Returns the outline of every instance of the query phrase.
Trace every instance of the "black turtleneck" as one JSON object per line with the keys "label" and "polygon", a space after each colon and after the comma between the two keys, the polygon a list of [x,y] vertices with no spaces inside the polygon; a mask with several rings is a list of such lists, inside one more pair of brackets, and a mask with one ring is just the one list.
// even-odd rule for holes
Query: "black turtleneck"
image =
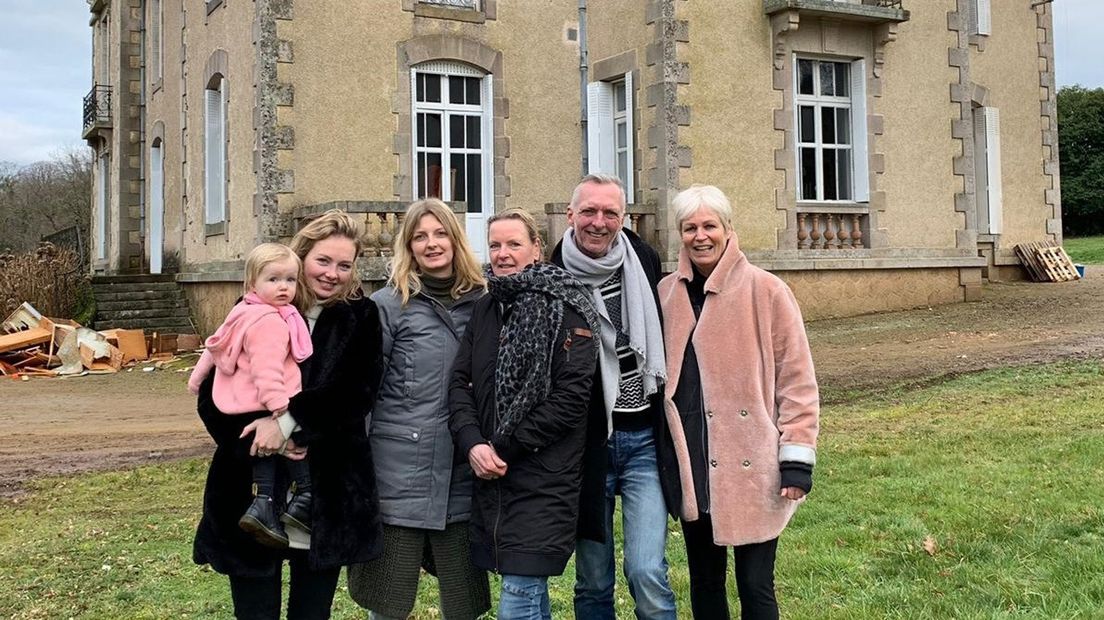
{"label": "black turtleneck", "polygon": [[456,281],[455,273],[445,278],[439,278],[424,274],[420,274],[420,278],[423,292],[443,305],[446,309],[451,307],[457,301],[452,295],[452,289]]}

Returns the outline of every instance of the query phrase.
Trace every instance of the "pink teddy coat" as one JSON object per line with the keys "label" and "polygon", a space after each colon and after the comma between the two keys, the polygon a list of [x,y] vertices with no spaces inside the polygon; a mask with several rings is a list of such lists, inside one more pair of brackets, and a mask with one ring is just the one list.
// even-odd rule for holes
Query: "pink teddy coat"
{"label": "pink teddy coat", "polygon": [[780,460],[814,463],[819,413],[819,392],[801,314],[793,294],[781,279],[749,263],[740,250],[735,233],[730,233],[727,249],[705,283],[706,301],[700,317],[696,322],[685,285],[692,279],[691,264],[684,248],[680,253],[678,269],[660,282],[659,293],[664,317],[668,376],[665,392],[665,411],[675,448],[682,490],[681,517],[690,522],[699,518],[686,437],[673,398],[677,388],[688,338],[692,335],[700,371],[708,440],[710,507],[715,544],[735,546],[766,541],[779,536],[800,503],[780,496]]}
{"label": "pink teddy coat", "polygon": [[[206,348],[189,379],[189,389],[196,394],[204,378],[214,369],[213,401],[220,411],[227,414],[237,414],[265,410],[273,412],[287,408],[290,398],[302,390],[301,374],[297,363],[312,353],[308,330],[300,314],[292,309],[284,311],[289,315],[286,319],[276,307],[263,303],[251,303],[251,295],[234,306],[221,327],[205,342]],[[300,329],[289,329],[289,320],[303,323]]]}

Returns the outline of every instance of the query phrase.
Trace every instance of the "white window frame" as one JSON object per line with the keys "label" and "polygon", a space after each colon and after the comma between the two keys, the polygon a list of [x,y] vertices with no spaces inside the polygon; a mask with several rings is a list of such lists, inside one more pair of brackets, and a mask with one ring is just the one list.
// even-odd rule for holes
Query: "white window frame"
{"label": "white window frame", "polygon": [[970,34],[985,36],[991,35],[992,27],[991,4],[991,0],[967,0],[967,15],[969,31]]}
{"label": "white window frame", "polygon": [[[477,154],[481,156],[480,179],[481,205],[472,205],[468,200],[465,226],[474,252],[480,260],[487,260],[485,221],[494,211],[494,154],[493,75],[468,65],[453,61],[430,61],[412,67],[410,71],[412,196],[416,201],[422,194],[422,186],[428,181],[419,177],[418,154],[439,154],[441,158],[440,200],[453,201],[450,159],[452,155],[468,155]],[[475,78],[480,79],[480,105],[450,102],[448,88],[442,84],[441,102],[417,102],[417,78],[421,74]],[[480,117],[480,148],[456,147],[451,146],[450,117],[453,113]],[[418,145],[418,113],[441,114],[441,147],[431,147]]]}
{"label": "white window frame", "polygon": [[[793,130],[795,158],[795,193],[798,201],[832,204],[844,204],[865,203],[869,201],[869,181],[868,138],[866,112],[866,65],[863,59],[854,60],[794,54],[792,58],[793,76]],[[825,149],[850,152],[850,196],[845,198],[824,199],[823,159]],[[823,144],[821,112],[823,108],[844,109],[849,111],[849,144]],[[847,97],[820,94],[819,64],[827,62],[849,65],[849,92]],[[802,147],[815,149],[816,195],[812,197],[802,196]],[[814,63],[814,94],[800,94],[799,61],[810,61]],[[814,127],[814,141],[802,141],[801,130],[801,109],[804,105],[813,107]],[[837,196],[841,192],[837,178]]]}
{"label": "white window frame", "polygon": [[1003,230],[1003,206],[999,110],[994,107],[977,107],[973,109],[974,129],[975,199],[979,218],[978,229],[979,234],[1001,234]]}
{"label": "white window frame", "polygon": [[226,221],[226,201],[228,186],[228,146],[227,125],[228,81],[223,77],[218,77],[218,85],[216,89],[208,88],[204,90],[205,132],[204,184],[205,194],[205,224],[215,224]]}
{"label": "white window frame", "polygon": [[[635,127],[633,110],[634,92],[632,71],[607,80],[591,82],[587,87],[587,109],[588,173],[618,176],[624,185],[627,203],[633,204],[635,192],[635,165],[634,161],[635,139]],[[625,163],[625,174],[619,171],[619,160],[622,156]],[[617,129],[623,126],[625,130],[623,144]],[[623,85],[624,89],[622,98],[618,101],[618,90]],[[623,109],[618,111],[619,103]]]}

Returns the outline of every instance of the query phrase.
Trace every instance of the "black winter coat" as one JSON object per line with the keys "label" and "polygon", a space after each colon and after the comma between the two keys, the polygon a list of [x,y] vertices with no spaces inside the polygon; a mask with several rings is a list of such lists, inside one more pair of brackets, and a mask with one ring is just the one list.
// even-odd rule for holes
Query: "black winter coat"
{"label": "black winter coat", "polygon": [[[474,565],[504,574],[535,576],[561,575],[574,550],[587,410],[596,360],[595,341],[583,317],[565,306],[559,345],[552,356],[551,393],[518,424],[514,434],[493,447],[507,465],[507,474],[498,480],[475,479],[470,537]],[[462,340],[450,386],[451,431],[456,439],[458,454],[466,456],[472,447],[493,437],[496,423],[495,372],[504,313],[498,301],[489,295],[478,301]]]}
{"label": "black winter coat", "polygon": [[[586,443],[578,530],[578,538],[604,542],[604,533],[606,478],[609,463],[607,449],[609,436],[600,368],[596,368],[589,400]],[[639,259],[652,290],[658,312],[662,322],[662,313],[656,288],[663,275],[659,254],[630,229],[623,229]],[[680,483],[676,460],[660,459],[660,479],[668,512],[677,518]],[[667,425],[663,404],[663,388],[661,384],[656,393],[650,397],[649,415],[653,423],[657,452],[668,450],[673,454]],[[550,262],[563,267],[562,240],[553,250]]]}
{"label": "black winter coat", "polygon": [[[309,461],[313,495],[311,548],[308,553],[309,566],[316,570],[369,561],[382,553],[382,541],[378,500],[370,448],[364,422],[371,408],[382,370],[379,315],[375,304],[366,298],[326,307],[320,314],[310,336],[315,353],[301,364],[303,390],[290,400],[289,411],[301,427],[302,444],[309,446]],[[238,521],[252,501],[252,475],[249,451],[253,437],[238,439],[243,428],[258,415],[229,415],[219,412],[211,397],[213,376],[207,377],[200,389],[198,413],[216,444],[205,487],[202,518],[198,526],[192,555],[196,564],[209,564],[216,572],[243,577],[269,576],[277,572],[288,552],[265,549],[239,528]]]}

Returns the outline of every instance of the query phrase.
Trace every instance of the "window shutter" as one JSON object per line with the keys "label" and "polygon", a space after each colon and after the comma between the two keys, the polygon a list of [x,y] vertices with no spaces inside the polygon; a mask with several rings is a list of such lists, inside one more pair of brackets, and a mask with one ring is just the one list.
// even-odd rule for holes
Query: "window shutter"
{"label": "window shutter", "polygon": [[163,164],[162,143],[158,142],[151,150],[150,163],[150,196],[149,219],[149,233],[147,237],[149,241],[150,273],[155,274],[161,273],[162,267],[163,233]]}
{"label": "window shutter", "polygon": [[988,233],[990,229],[989,219],[988,178],[988,159],[987,150],[986,119],[982,108],[973,108],[974,139],[975,151],[974,158],[975,180],[975,194],[976,210],[978,219],[977,230],[981,233]]}
{"label": "window shutter", "polygon": [[991,16],[990,9],[991,0],[975,0],[976,4],[974,8],[976,12],[976,33],[980,35],[991,35]]}
{"label": "window shutter", "polygon": [[224,120],[225,81],[221,81],[219,90],[205,89],[205,183],[206,223],[211,224],[223,221],[222,207],[224,198],[224,176],[225,166],[224,155],[225,151]]}
{"label": "window shutter", "polygon": [[109,198],[108,184],[109,180],[108,156],[101,153],[98,160],[97,173],[97,226],[96,236],[97,244],[97,259],[106,261],[107,253],[107,213]]}
{"label": "window shutter", "polygon": [[989,229],[991,234],[1002,234],[1002,187],[1000,133],[999,112],[994,106],[981,108],[984,117],[986,150],[986,169],[988,181],[987,194],[988,201]]}
{"label": "window shutter", "polygon": [[612,88],[610,84],[605,82],[591,82],[587,88],[588,114],[588,173],[594,173],[615,174],[616,170],[614,154],[612,99]]}
{"label": "window shutter", "polygon": [[[631,71],[624,74],[625,94],[625,105],[627,125],[626,137],[627,157],[627,176],[625,189],[627,202],[631,205],[634,201],[635,185],[635,170],[634,163],[635,133],[634,110],[633,106],[634,96],[633,77]],[[616,169],[616,162],[614,168]]]}
{"label": "window shutter", "polygon": [[865,61],[861,59],[851,62],[851,97],[852,121],[851,126],[852,136],[853,182],[853,201],[858,202],[869,202],[870,185],[869,180],[869,169],[866,82]]}

